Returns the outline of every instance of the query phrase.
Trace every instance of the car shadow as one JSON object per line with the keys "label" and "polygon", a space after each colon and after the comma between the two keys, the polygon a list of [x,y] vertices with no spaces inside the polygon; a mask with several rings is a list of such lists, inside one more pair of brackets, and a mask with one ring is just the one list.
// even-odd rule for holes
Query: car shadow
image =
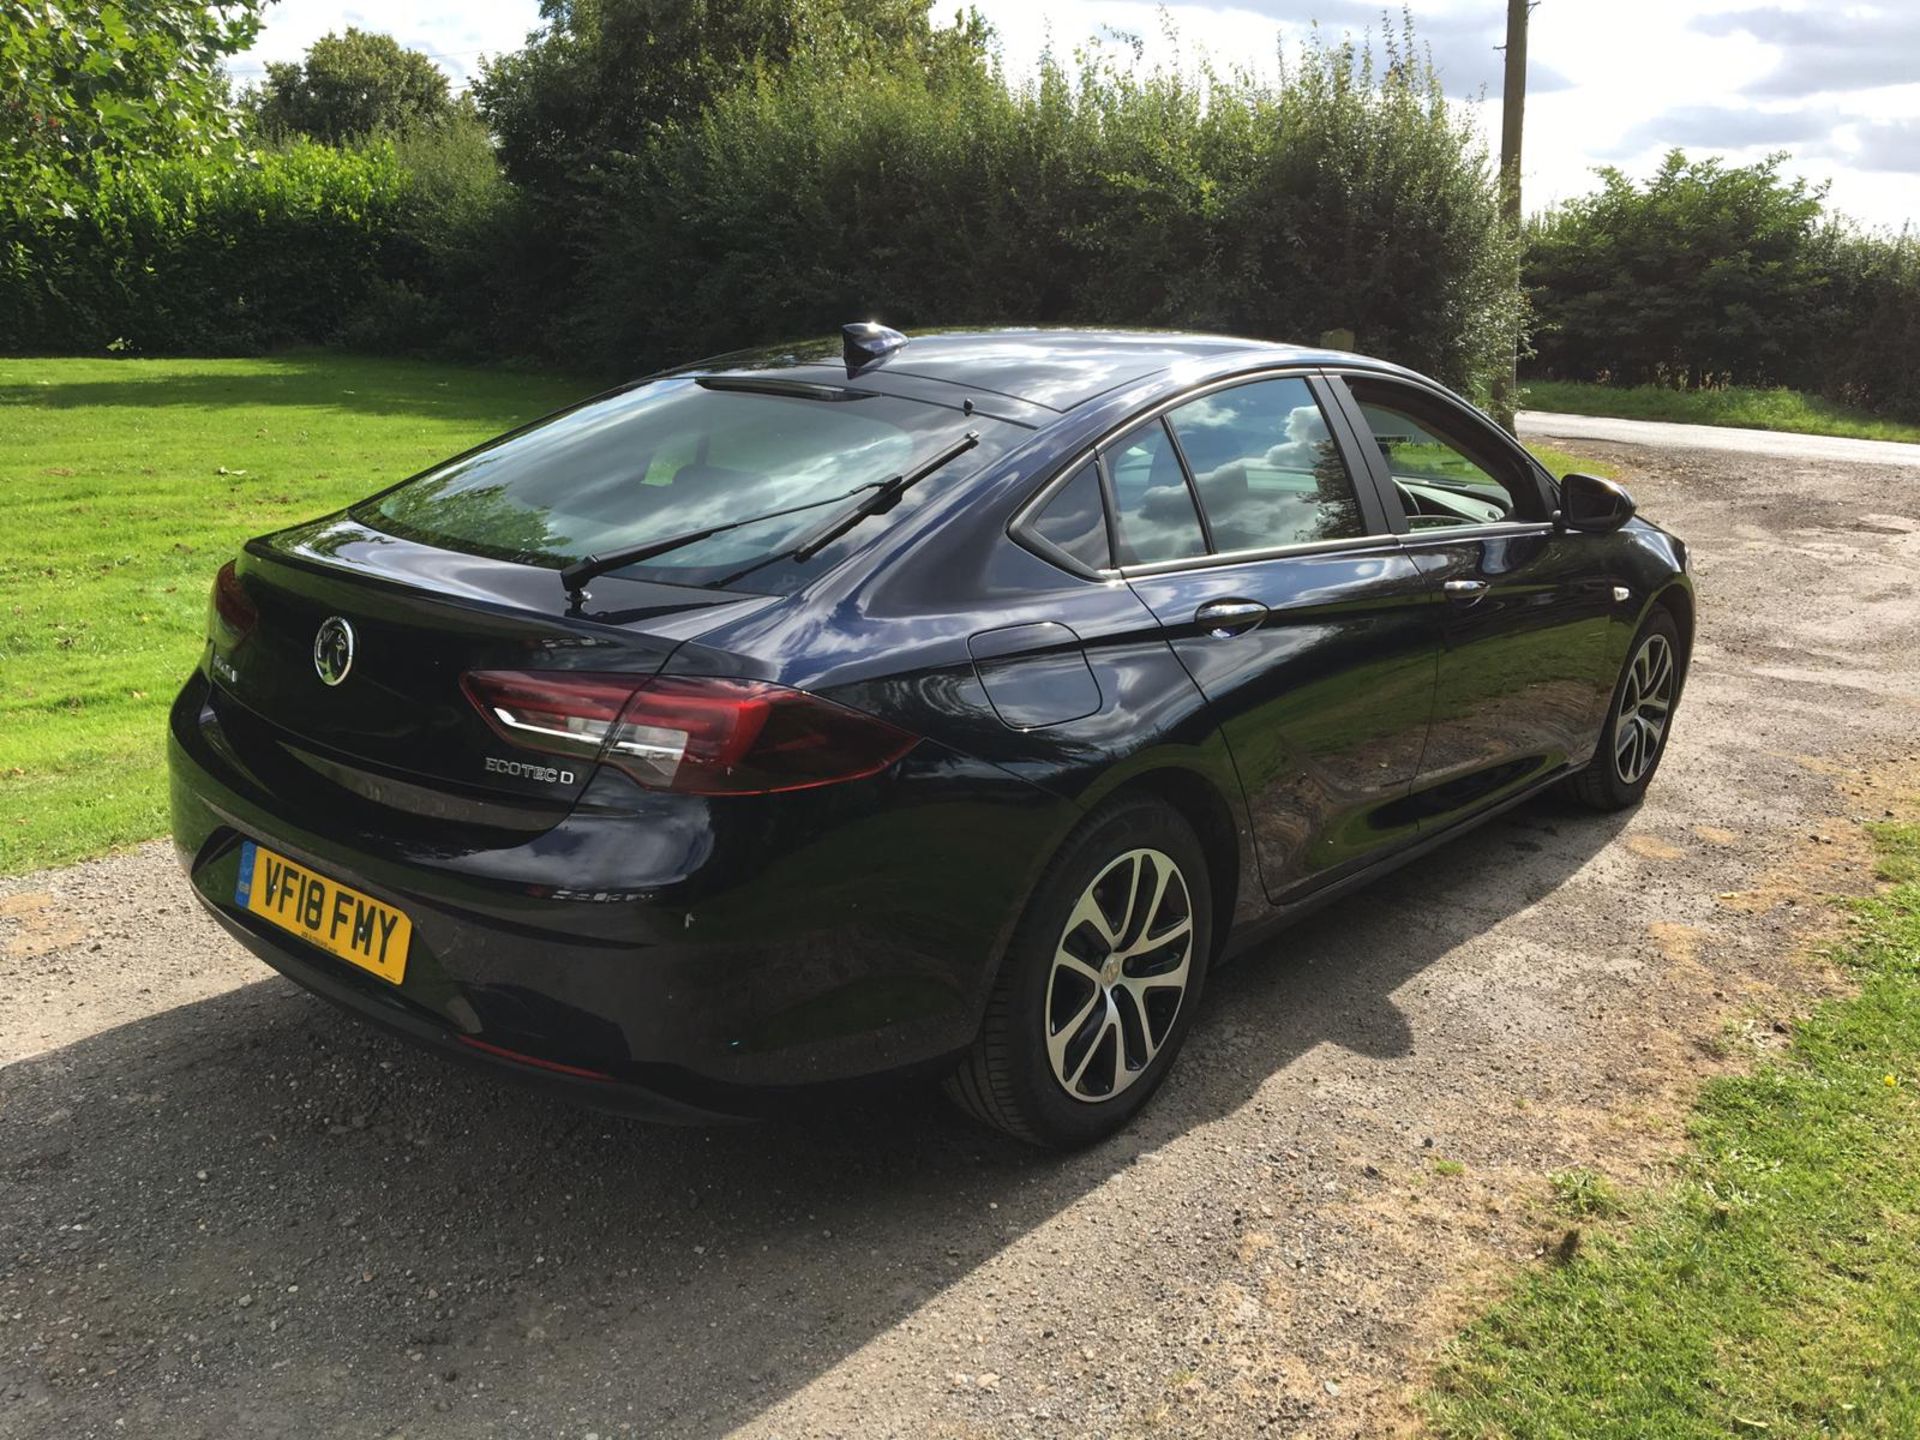
{"label": "car shadow", "polygon": [[[643,1433],[722,1436],[793,1393],[1142,1156],[1239,1107],[1307,1051],[1326,1044],[1380,1058],[1408,1054],[1419,1038],[1393,996],[1435,960],[1562,885],[1616,835],[1625,818],[1577,814],[1551,799],[1526,806],[1306,921],[1215,975],[1181,1067],[1130,1131],[1077,1155],[1041,1154],[971,1126],[921,1085],[898,1085],[842,1108],[765,1125],[705,1130],[662,1129],[582,1111],[418,1054],[275,979],[122,1026],[0,1071],[0,1256],[0,1314],[0,1390],[35,1433],[56,1433],[84,1407],[104,1404],[136,1434],[329,1434],[349,1415],[408,1432],[468,1433],[507,1414],[630,1421]],[[1327,1103],[1280,1086],[1261,1098],[1279,1107]]]}
{"label": "car shadow", "polygon": [[[361,414],[421,416],[497,427],[516,392],[533,397],[522,407],[529,416],[543,414],[608,388],[605,383],[589,377],[558,379],[549,373],[520,375],[498,368],[472,368],[449,379],[447,368],[408,360],[294,351],[235,365],[208,362],[190,367],[173,362],[153,364],[137,359],[113,361],[113,376],[0,384],[0,414],[10,407],[53,409],[135,406],[140,408],[181,407],[219,411],[235,407],[283,406]],[[32,373],[35,361],[26,357],[9,363],[12,371]]]}

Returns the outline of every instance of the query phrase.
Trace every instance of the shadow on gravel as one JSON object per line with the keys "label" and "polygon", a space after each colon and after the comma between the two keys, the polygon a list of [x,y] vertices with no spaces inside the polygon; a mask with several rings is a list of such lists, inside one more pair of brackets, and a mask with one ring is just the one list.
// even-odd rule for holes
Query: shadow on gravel
{"label": "shadow on gravel", "polygon": [[[1406,1055],[1417,1040],[1392,996],[1435,959],[1557,888],[1617,834],[1621,824],[1546,802],[1530,805],[1299,926],[1216,976],[1180,1070],[1132,1132],[1074,1157],[1040,1155],[970,1127],[922,1087],[796,1122],[710,1131],[658,1129],[578,1111],[412,1052],[276,979],[132,1024],[0,1072],[0,1317],[0,1431],[48,1435],[108,1431],[152,1436],[580,1432],[721,1436],[813,1379],[1139,1157],[1246,1103],[1258,1086],[1311,1048],[1328,1043],[1375,1057]],[[1264,1100],[1280,1108],[1308,1100],[1282,1087]]]}

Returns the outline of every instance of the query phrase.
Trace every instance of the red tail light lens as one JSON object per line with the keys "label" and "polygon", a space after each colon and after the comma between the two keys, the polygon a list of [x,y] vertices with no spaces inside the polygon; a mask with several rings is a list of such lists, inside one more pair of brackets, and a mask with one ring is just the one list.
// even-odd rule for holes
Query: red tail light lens
{"label": "red tail light lens", "polygon": [[209,636],[214,634],[216,626],[225,631],[231,642],[236,643],[251,632],[258,620],[258,612],[238,581],[234,563],[229,561],[218,571],[211,594]]}
{"label": "red tail light lens", "polygon": [[638,682],[631,676],[485,671],[464,676],[464,690],[500,736],[518,745],[615,764],[648,788],[698,794],[754,794],[802,789],[870,776],[888,767],[911,749],[918,738],[884,722],[798,690],[762,682],[703,677],[656,677]]}

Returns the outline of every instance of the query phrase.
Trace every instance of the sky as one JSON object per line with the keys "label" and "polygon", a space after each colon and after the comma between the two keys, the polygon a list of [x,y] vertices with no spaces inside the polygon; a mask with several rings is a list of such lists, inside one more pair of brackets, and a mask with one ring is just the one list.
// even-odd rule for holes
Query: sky
{"label": "sky", "polygon": [[[1831,184],[1830,205],[1869,227],[1920,226],[1920,0],[1540,0],[1532,16],[1523,190],[1529,211],[1590,191],[1595,167],[1609,164],[1643,177],[1673,145],[1747,164],[1773,151],[1789,152],[1788,172]],[[1086,41],[1116,32],[1140,37],[1146,62],[1190,64],[1203,53],[1219,66],[1240,65],[1276,72],[1279,57],[1319,27],[1323,35],[1376,33],[1401,7],[1376,0],[1171,0],[1164,6],[1132,0],[974,0],[998,33],[1005,67],[1016,76],[1030,71],[1045,48],[1065,55]],[[348,25],[386,32],[435,58],[459,84],[477,70],[481,56],[517,48],[538,21],[537,0],[383,0],[378,6],[327,0],[272,0],[258,44],[231,67],[241,82],[257,79],[266,60],[296,59],[315,38]],[[1491,142],[1497,145],[1505,0],[1410,0],[1415,31],[1430,48],[1449,94],[1472,105]],[[936,15],[953,10],[955,0],[935,0]]]}

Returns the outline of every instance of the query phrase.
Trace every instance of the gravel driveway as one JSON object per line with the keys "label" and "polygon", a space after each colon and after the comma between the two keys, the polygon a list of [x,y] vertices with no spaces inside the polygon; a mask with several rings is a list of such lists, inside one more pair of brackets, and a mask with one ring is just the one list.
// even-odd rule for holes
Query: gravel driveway
{"label": "gravel driveway", "polygon": [[669,1131],[588,1115],[413,1054],[270,976],[193,910],[165,845],[0,886],[0,1436],[590,1436],[1381,1435],[1407,1422],[1406,1398],[1436,1344],[1519,1270],[1550,1262],[1567,1229],[1546,1201],[1548,1172],[1584,1165],[1633,1181],[1673,1150],[1685,1101],[1704,1076],[1771,1048],[1829,977],[1797,954],[1821,916],[1814,895],[1868,883],[1858,826],[1920,787],[1920,478],[1908,468],[1584,444],[1616,460],[1644,507],[1691,539],[1703,608],[1696,667],[1663,774],[1640,813],[1604,819],[1542,800],[1332,909],[1216,977],[1180,1069],[1132,1133],[1073,1158],[1037,1155],[970,1127],[918,1088],[781,1126]]}

